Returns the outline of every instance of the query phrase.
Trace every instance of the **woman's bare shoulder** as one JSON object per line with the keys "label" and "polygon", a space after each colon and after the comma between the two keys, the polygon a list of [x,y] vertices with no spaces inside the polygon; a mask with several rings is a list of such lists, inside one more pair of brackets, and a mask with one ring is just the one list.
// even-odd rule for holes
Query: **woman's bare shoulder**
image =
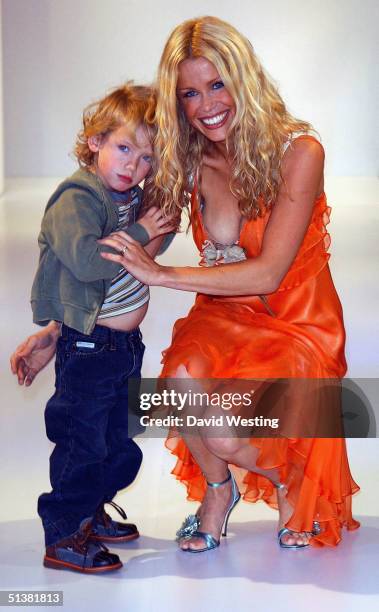
{"label": "woman's bare shoulder", "polygon": [[287,146],[285,150],[284,157],[290,157],[291,153],[299,155],[303,154],[324,155],[324,149],[321,143],[314,135],[310,134],[302,134],[297,136],[295,135],[290,141],[289,146]]}
{"label": "woman's bare shoulder", "polygon": [[324,148],[321,143],[314,137],[310,135],[302,135],[292,141],[290,146],[286,150],[283,156],[281,169],[283,178],[287,181],[293,179],[301,179],[301,177],[311,176],[315,173],[318,174],[323,171],[325,156]]}

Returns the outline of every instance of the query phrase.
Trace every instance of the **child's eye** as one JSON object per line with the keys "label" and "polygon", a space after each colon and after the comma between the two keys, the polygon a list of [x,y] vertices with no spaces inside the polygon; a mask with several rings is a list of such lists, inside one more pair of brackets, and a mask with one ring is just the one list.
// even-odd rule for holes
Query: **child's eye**
{"label": "child's eye", "polygon": [[130,152],[130,150],[129,146],[125,145],[118,145],[119,150],[123,152]]}
{"label": "child's eye", "polygon": [[218,81],[214,83],[213,82],[212,88],[215,89],[219,89],[223,87],[224,87],[224,83],[222,81]]}

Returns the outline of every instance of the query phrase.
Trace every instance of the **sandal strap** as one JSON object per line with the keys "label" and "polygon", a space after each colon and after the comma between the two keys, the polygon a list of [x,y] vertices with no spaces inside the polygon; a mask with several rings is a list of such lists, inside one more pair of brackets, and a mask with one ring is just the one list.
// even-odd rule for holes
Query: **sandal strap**
{"label": "sandal strap", "polygon": [[311,534],[315,536],[320,534],[322,530],[320,523],[317,521],[313,521],[312,530]]}
{"label": "sandal strap", "polygon": [[226,479],[221,482],[215,482],[213,483],[206,481],[208,486],[212,488],[217,488],[225,484],[231,480],[232,476],[230,471],[228,469],[228,475]]}
{"label": "sandal strap", "polygon": [[[278,532],[278,537],[279,543],[282,548],[294,549],[298,549],[307,547],[309,546],[309,542],[304,544],[291,544],[293,545],[283,543],[281,538],[285,535],[295,536],[296,532],[285,527],[282,527]],[[308,532],[303,532],[306,533],[308,536]]]}
{"label": "sandal strap", "polygon": [[279,490],[280,489],[282,489],[287,488],[286,484],[282,483],[276,483],[274,482],[272,483],[275,488]]}
{"label": "sandal strap", "polygon": [[281,540],[282,536],[287,534],[292,535],[294,534],[294,532],[285,527],[284,527],[279,530],[277,535],[279,540]]}
{"label": "sandal strap", "polygon": [[192,534],[191,538],[197,537],[203,539],[206,545],[206,550],[210,550],[219,546],[219,540],[216,540],[211,534],[204,532],[200,531],[196,531]]}

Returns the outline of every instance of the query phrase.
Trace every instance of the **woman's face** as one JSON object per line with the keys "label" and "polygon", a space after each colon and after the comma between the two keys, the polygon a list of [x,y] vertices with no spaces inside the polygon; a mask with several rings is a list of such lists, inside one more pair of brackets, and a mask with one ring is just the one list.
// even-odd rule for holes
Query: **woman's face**
{"label": "woman's face", "polygon": [[216,68],[210,61],[203,57],[183,60],[179,65],[177,88],[177,96],[189,123],[197,130],[213,142],[224,142],[236,111],[235,102],[224,85]]}

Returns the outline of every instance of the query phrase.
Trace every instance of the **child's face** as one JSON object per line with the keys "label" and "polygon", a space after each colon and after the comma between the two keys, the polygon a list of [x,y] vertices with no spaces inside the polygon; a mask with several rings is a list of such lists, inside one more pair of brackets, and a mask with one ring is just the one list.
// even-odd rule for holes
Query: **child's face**
{"label": "child's face", "polygon": [[93,136],[88,139],[88,144],[91,151],[97,153],[96,166],[96,172],[106,188],[122,192],[134,187],[144,179],[150,169],[152,160],[152,147],[145,127],[141,125],[133,130],[124,125],[104,136]]}

